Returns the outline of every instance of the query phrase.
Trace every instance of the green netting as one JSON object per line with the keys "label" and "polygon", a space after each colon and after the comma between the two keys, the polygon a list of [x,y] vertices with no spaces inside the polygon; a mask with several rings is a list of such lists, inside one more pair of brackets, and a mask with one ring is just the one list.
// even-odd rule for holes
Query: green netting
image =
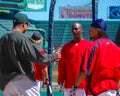
{"label": "green netting", "polygon": [[[76,22],[80,22],[83,26],[83,31],[84,29],[83,36],[83,37],[89,40],[88,32],[89,30],[89,26],[91,22],[91,20],[87,21],[81,19],[77,20],[65,19],[60,21],[59,19],[57,20],[55,20],[54,23],[53,40],[52,42],[53,46],[56,45],[63,45],[68,42],[68,41],[72,39],[71,31],[71,27],[72,23]],[[107,20],[107,32],[110,39],[114,41],[120,23],[118,18],[116,21],[115,19],[110,20],[109,17],[109,6],[119,6],[120,4],[120,0],[97,0],[98,2],[98,18],[103,18],[106,22]],[[92,0],[87,0],[88,2],[88,3],[81,5],[81,2],[83,2],[83,0],[78,0],[72,3],[70,2],[74,0],[56,0],[57,6],[55,8],[55,12],[56,10],[58,11],[54,14],[59,17],[59,12],[58,5],[59,7],[64,6],[92,6]],[[63,93],[60,93],[58,89],[57,79],[58,73],[57,64],[56,64],[51,67],[53,67],[52,74],[52,87],[53,95],[56,96],[63,96]],[[0,36],[1,36],[7,32],[9,32],[3,27],[5,27],[11,30],[12,23],[11,20],[6,20],[0,19],[0,24],[4,25],[2,26],[0,26]],[[44,29],[46,32],[46,38],[48,38],[48,21],[38,20],[40,21],[34,21],[35,27],[39,29]],[[47,89],[45,85],[43,89],[42,87],[41,96],[46,96],[47,92],[46,94]],[[29,30],[26,34],[29,36],[31,36],[31,34],[36,30]],[[47,44],[47,40],[46,39],[46,44]],[[47,45],[46,46],[47,49]],[[0,95],[1,96],[1,93]]]}

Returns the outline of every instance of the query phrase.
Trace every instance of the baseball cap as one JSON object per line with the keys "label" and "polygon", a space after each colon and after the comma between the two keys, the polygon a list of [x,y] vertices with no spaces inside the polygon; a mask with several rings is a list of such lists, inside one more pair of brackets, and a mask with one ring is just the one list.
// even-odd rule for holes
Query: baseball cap
{"label": "baseball cap", "polygon": [[22,13],[16,13],[14,17],[13,16],[13,20],[14,24],[15,22],[20,23],[26,22],[29,23],[27,15]]}
{"label": "baseball cap", "polygon": [[106,31],[107,27],[106,22],[102,19],[98,19],[94,21],[93,21],[90,26],[97,28],[99,28],[103,30],[104,31]]}
{"label": "baseball cap", "polygon": [[41,35],[38,33],[36,32],[35,31],[31,37],[33,40],[40,40],[41,39]]}

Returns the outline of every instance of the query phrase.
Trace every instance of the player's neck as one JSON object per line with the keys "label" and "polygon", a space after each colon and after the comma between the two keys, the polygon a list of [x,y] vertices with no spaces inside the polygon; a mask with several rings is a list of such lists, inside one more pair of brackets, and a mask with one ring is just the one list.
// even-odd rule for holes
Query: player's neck
{"label": "player's neck", "polygon": [[76,42],[79,42],[83,40],[83,38],[77,38],[72,41]]}

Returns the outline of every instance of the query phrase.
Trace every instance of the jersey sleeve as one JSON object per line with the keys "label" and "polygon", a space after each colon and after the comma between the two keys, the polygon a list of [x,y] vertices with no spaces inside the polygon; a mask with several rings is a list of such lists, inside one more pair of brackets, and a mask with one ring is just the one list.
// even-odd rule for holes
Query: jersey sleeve
{"label": "jersey sleeve", "polygon": [[61,53],[61,57],[58,63],[58,85],[60,83],[64,83],[65,75],[65,61],[64,50],[62,49]]}
{"label": "jersey sleeve", "polygon": [[84,52],[82,62],[81,67],[81,71],[87,72],[85,71],[87,71],[87,67],[88,61],[90,55],[90,51],[89,47],[87,47]]}
{"label": "jersey sleeve", "polygon": [[54,55],[53,54],[49,54],[45,53],[46,54],[41,53],[42,48],[40,48],[40,46],[30,39],[26,39],[28,40],[23,40],[20,47],[22,50],[21,54],[20,52],[19,52],[23,58],[27,58],[25,59],[31,61],[29,62],[34,62],[39,64],[42,65],[48,65],[55,60]]}

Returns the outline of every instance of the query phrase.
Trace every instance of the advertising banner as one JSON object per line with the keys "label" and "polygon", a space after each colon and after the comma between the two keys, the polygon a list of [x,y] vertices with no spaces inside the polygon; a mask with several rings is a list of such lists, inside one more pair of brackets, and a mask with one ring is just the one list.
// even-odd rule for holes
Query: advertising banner
{"label": "advertising banner", "polygon": [[59,17],[62,19],[91,19],[92,17],[92,7],[90,6],[91,7],[87,6],[82,7],[78,6],[67,6],[65,7],[60,7],[59,10]]}
{"label": "advertising banner", "polygon": [[25,7],[24,4],[25,6],[24,0],[0,0],[0,9],[3,10],[14,10],[23,11]]}
{"label": "advertising banner", "polygon": [[48,1],[44,0],[0,0],[1,1],[0,4],[0,9],[3,10],[11,10],[26,11],[40,11],[38,12],[42,11],[46,11],[46,2]]}
{"label": "advertising banner", "polygon": [[25,11],[46,11],[46,0],[26,0],[26,6]]}
{"label": "advertising banner", "polygon": [[109,9],[109,18],[112,19],[120,19],[120,6],[110,6]]}

